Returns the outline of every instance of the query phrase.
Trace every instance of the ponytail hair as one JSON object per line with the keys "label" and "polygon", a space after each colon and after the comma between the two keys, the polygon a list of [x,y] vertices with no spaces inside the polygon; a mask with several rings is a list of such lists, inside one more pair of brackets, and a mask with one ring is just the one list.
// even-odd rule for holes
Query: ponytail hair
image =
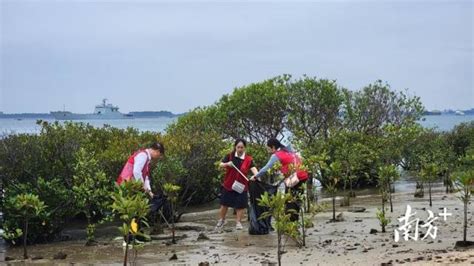
{"label": "ponytail hair", "polygon": [[280,149],[286,149],[286,145],[285,147],[278,139],[274,138],[270,138],[267,142],[267,146],[271,148],[273,148],[277,150]]}

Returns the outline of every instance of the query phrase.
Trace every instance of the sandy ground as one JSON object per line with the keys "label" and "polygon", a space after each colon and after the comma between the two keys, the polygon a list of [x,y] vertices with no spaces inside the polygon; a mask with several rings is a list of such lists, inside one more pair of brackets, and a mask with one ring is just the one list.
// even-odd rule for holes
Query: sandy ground
{"label": "sandy ground", "polygon": [[[454,248],[455,242],[462,239],[463,205],[456,195],[443,193],[443,188],[438,185],[433,196],[433,207],[429,207],[428,196],[422,199],[413,198],[413,192],[395,193],[394,198],[394,213],[388,213],[391,220],[386,233],[370,234],[371,229],[381,230],[375,215],[376,210],[379,206],[380,198],[376,196],[360,196],[352,200],[352,206],[365,207],[365,212],[357,213],[349,212],[347,208],[337,207],[337,213],[342,213],[344,221],[333,223],[328,222],[332,215],[329,208],[324,212],[317,214],[314,219],[314,227],[307,229],[306,246],[299,249],[292,240],[288,240],[282,260],[282,265],[396,265],[400,264],[413,265],[431,265],[435,264],[446,265],[474,265],[474,248],[458,250]],[[273,265],[277,262],[276,255],[276,232],[261,236],[252,236],[245,230],[236,231],[232,213],[228,214],[228,222],[222,232],[215,232],[213,228],[216,222],[217,210],[211,210],[184,214],[178,227],[191,226],[193,230],[177,230],[177,236],[186,236],[175,244],[170,244],[168,240],[154,240],[140,249],[136,261],[137,265],[197,265],[202,262],[207,262],[211,265]],[[78,240],[31,246],[29,252],[32,257],[40,256],[44,259],[23,261],[19,260],[0,262],[0,264],[19,265],[31,264],[38,265],[85,265],[89,264],[112,265],[121,265],[123,256],[122,240],[110,237],[102,237],[98,246],[92,247],[84,247],[84,240]],[[444,222],[442,217],[433,223],[438,228],[436,240],[431,238],[394,242],[394,231],[400,224],[396,219],[405,214],[407,203],[411,206],[417,217],[426,222],[428,217],[428,210],[432,210],[436,218],[445,206],[451,215]],[[472,204],[468,216],[468,240],[474,241],[474,223],[472,219]],[[16,247],[6,249],[5,257],[21,259],[22,249]],[[63,260],[52,260],[53,256],[59,252],[67,253],[67,258]],[[203,233],[210,239],[206,240],[198,240],[199,233]],[[101,229],[115,231],[115,226]],[[426,233],[426,228],[420,228],[420,233]],[[160,235],[153,238],[158,239],[169,235]],[[175,254],[177,259],[169,260]],[[249,225],[245,221],[244,228]]]}

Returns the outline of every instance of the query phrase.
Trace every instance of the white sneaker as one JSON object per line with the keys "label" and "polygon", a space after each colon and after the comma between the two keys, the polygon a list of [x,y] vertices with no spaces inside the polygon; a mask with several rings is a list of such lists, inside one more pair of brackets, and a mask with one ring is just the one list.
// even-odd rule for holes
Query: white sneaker
{"label": "white sneaker", "polygon": [[226,221],[223,219],[219,219],[216,226],[215,225],[215,230],[219,230],[222,229],[225,224]]}
{"label": "white sneaker", "polygon": [[[128,245],[129,247],[133,247],[135,243],[137,245],[144,244],[144,242],[136,239],[135,238],[135,242],[132,240],[131,239]],[[126,247],[127,244],[125,240],[123,240],[122,246],[125,247]]]}
{"label": "white sneaker", "polygon": [[138,245],[146,243],[143,241],[141,241],[137,239],[136,238],[134,242],[131,243],[134,243]]}
{"label": "white sneaker", "polygon": [[240,223],[242,222],[237,222],[236,225],[236,230],[242,230],[243,228],[242,224]]}

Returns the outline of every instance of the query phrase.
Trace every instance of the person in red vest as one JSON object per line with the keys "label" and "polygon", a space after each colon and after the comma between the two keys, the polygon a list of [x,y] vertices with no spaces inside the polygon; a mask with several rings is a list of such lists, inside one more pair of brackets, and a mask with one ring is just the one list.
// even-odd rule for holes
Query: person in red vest
{"label": "person in red vest", "polygon": [[132,154],[128,159],[119,176],[116,182],[119,186],[123,182],[128,181],[132,179],[143,182],[143,189],[152,199],[154,195],[151,188],[149,175],[150,173],[150,164],[152,160],[156,160],[160,158],[164,155],[165,151],[163,144],[158,142],[154,142],[146,149],[141,149]]}
{"label": "person in red vest", "polygon": [[267,141],[267,147],[268,151],[272,154],[268,162],[256,175],[251,177],[251,179],[259,178],[269,170],[277,162],[281,162],[281,167],[280,171],[284,176],[285,178],[289,178],[293,174],[291,171],[292,169],[296,170],[296,176],[299,180],[298,184],[291,187],[295,188],[299,186],[308,179],[308,174],[306,171],[298,169],[301,164],[301,158],[295,153],[291,147],[287,147],[283,145],[280,141],[275,138],[272,138]]}
{"label": "person in red vest", "polygon": [[[226,171],[223,183],[221,189],[219,219],[215,229],[218,230],[224,226],[228,208],[231,207],[236,210],[236,229],[239,230],[243,229],[241,222],[242,215],[248,204],[248,179],[244,178],[242,174],[246,176],[250,170],[253,174],[257,174],[257,170],[254,164],[253,158],[245,152],[246,146],[246,141],[243,139],[236,139],[234,143],[234,148],[231,153],[225,156],[220,164],[220,167],[224,168]],[[246,186],[241,193],[238,192],[233,189],[233,183],[236,181]],[[234,167],[240,170],[240,174]]]}
{"label": "person in red vest", "polygon": [[[291,146],[287,147],[283,145],[280,141],[275,138],[272,138],[267,141],[267,149],[272,154],[266,165],[255,175],[251,177],[251,180],[258,178],[265,174],[277,162],[281,163],[280,171],[285,178],[286,192],[291,188],[293,194],[301,193],[301,185],[307,180],[309,175],[306,171],[298,169],[301,165],[301,159],[293,150]],[[287,204],[287,209],[294,209],[299,213],[299,202],[291,202]],[[298,220],[298,214],[291,214],[291,220],[293,221]]]}

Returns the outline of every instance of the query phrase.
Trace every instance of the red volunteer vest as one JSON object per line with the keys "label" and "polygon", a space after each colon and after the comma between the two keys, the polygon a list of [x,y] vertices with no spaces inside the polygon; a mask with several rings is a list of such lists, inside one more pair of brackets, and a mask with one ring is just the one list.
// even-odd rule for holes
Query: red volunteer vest
{"label": "red volunteer vest", "polygon": [[[131,180],[133,176],[133,169],[135,161],[135,157],[139,154],[147,151],[144,149],[137,151],[129,157],[118,178],[116,182],[119,186],[122,182]],[[147,155],[147,159],[145,164],[142,170],[142,173],[143,181],[145,181],[146,177],[149,176],[149,170],[150,160],[148,157],[148,153]]]}
{"label": "red volunteer vest", "polygon": [[[245,185],[245,187],[244,191],[248,191],[248,181],[243,177],[232,167],[227,167],[226,172],[224,179],[223,186],[227,191],[232,191],[232,185],[234,182],[236,180],[241,183]],[[240,170],[243,174],[247,176],[248,171],[249,172],[252,160],[253,160],[252,157],[246,154],[244,159],[241,165]],[[229,156],[230,161],[232,161],[234,154],[230,153]]]}
{"label": "red volunteer vest", "polygon": [[289,177],[289,166],[293,164],[294,164],[297,170],[296,169],[297,176],[300,181],[304,181],[308,179],[308,174],[307,172],[303,170],[298,170],[301,165],[301,158],[295,153],[290,152],[285,150],[279,150],[274,153],[277,157],[282,165],[280,170],[285,177]]}

